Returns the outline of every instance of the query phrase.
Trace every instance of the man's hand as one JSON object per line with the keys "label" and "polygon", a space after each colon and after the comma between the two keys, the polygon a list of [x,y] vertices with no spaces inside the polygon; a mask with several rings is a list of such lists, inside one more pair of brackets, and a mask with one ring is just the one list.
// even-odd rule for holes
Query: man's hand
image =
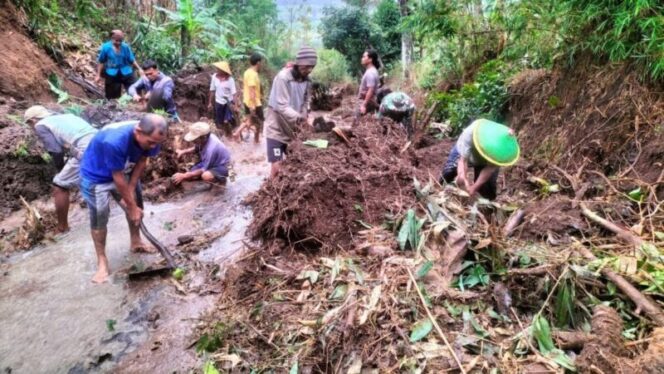
{"label": "man's hand", "polygon": [[187,178],[187,174],[185,173],[177,173],[172,176],[173,182],[177,185],[179,184]]}
{"label": "man's hand", "polygon": [[458,175],[455,181],[456,185],[463,190],[470,192],[470,187],[467,180],[466,176],[460,175]]}
{"label": "man's hand", "polygon": [[140,102],[142,99],[143,98],[139,95],[137,94],[133,96],[133,101],[136,102]]}
{"label": "man's hand", "polygon": [[185,150],[176,150],[176,156],[177,158],[181,158],[185,153]]}
{"label": "man's hand", "polygon": [[95,76],[94,80],[95,84],[99,84],[101,80],[101,76],[100,75],[96,75],[98,76]]}
{"label": "man's hand", "polygon": [[363,104],[360,107],[360,112],[362,115],[366,114],[367,110],[366,106],[367,105]]}
{"label": "man's hand", "polygon": [[147,92],[145,96],[144,97],[145,100],[148,101],[150,97],[151,93],[152,92]]}
{"label": "man's hand", "polygon": [[210,111],[214,108],[213,107],[212,103],[208,103],[208,104],[207,108],[209,112]]}
{"label": "man's hand", "polygon": [[143,212],[138,206],[135,205],[127,208],[127,215],[130,222],[137,226],[139,225],[142,218]]}

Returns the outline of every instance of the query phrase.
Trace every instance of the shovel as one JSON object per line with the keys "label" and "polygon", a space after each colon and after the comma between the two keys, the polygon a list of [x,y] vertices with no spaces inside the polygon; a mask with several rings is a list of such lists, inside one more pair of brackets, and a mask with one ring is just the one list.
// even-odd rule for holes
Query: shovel
{"label": "shovel", "polygon": [[[159,252],[166,261],[166,266],[162,266],[158,267],[154,266],[149,266],[144,269],[134,271],[130,270],[128,276],[130,280],[162,274],[169,272],[177,268],[177,266],[173,257],[169,250],[148,231],[142,219],[141,219],[139,227],[141,232],[154,247],[156,247]],[[119,197],[113,196],[118,204],[125,213],[127,213],[126,207],[121,203]]]}

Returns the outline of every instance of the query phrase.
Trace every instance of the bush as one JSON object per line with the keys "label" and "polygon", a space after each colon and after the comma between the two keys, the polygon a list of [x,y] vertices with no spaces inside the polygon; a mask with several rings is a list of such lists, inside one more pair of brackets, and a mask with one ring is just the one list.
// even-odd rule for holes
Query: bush
{"label": "bush", "polygon": [[312,79],[325,85],[330,85],[334,83],[350,82],[351,78],[348,72],[348,64],[343,55],[339,51],[332,49],[322,49],[318,51],[318,62],[312,73]]}
{"label": "bush", "polygon": [[326,7],[323,11],[324,16],[321,21],[320,30],[324,47],[331,49],[335,49],[341,53],[346,59],[354,73],[358,73],[362,71],[360,60],[363,53],[371,44],[377,51],[381,51],[382,40],[378,25],[371,22],[366,10],[358,7],[352,7],[334,8]]}
{"label": "bush", "polygon": [[142,62],[148,59],[155,61],[160,69],[168,74],[173,73],[182,67],[182,61],[180,57],[180,49],[178,41],[172,36],[165,32],[160,28],[150,28],[138,26],[135,38],[133,42],[132,47],[136,55],[138,61]]}
{"label": "bush", "polygon": [[431,99],[440,103],[437,115],[439,120],[447,120],[450,124],[450,135],[454,136],[461,132],[470,122],[478,118],[484,118],[500,122],[503,118],[503,110],[509,96],[505,82],[506,77],[508,73],[506,67],[498,61],[491,61],[483,66],[478,73],[475,82],[464,84],[460,90],[434,94]]}

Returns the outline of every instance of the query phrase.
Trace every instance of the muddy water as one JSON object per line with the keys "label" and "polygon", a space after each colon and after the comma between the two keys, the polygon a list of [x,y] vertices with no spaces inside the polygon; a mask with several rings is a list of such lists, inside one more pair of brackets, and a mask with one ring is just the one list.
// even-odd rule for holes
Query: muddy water
{"label": "muddy water", "polygon": [[208,231],[222,230],[227,233],[196,255],[189,256],[185,263],[189,270],[180,288],[168,277],[128,283],[125,270],[134,263],[150,264],[159,260],[158,256],[129,254],[127,224],[119,208],[114,207],[108,230],[107,252],[114,275],[110,283],[95,286],[89,281],[95,270],[95,257],[85,211],[77,208],[72,215],[72,231],[43,246],[5,260],[0,277],[0,370],[16,373],[151,372],[184,372],[201,366],[201,360],[191,348],[196,339],[191,333],[202,313],[210,307],[220,291],[205,270],[215,265],[222,267],[242,251],[245,231],[252,213],[240,203],[246,195],[258,189],[269,170],[264,157],[264,145],[245,144],[231,146],[237,178],[224,189],[193,189],[176,201],[146,207],[145,222],[151,232],[177,253],[177,237],[181,235],[200,235]]}

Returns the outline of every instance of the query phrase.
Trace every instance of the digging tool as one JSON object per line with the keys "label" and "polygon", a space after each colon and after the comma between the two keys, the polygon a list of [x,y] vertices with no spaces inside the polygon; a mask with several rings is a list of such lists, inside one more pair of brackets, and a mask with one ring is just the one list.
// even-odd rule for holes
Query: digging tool
{"label": "digging tool", "polygon": [[[129,279],[134,279],[146,277],[161,274],[175,270],[177,266],[173,257],[169,250],[148,231],[142,219],[141,220],[139,226],[140,230],[150,243],[155,246],[166,261],[166,266],[157,267],[149,266],[147,268],[135,271],[129,271],[128,275]],[[127,213],[126,207],[121,202],[117,196],[113,196],[116,201],[123,211]]]}

